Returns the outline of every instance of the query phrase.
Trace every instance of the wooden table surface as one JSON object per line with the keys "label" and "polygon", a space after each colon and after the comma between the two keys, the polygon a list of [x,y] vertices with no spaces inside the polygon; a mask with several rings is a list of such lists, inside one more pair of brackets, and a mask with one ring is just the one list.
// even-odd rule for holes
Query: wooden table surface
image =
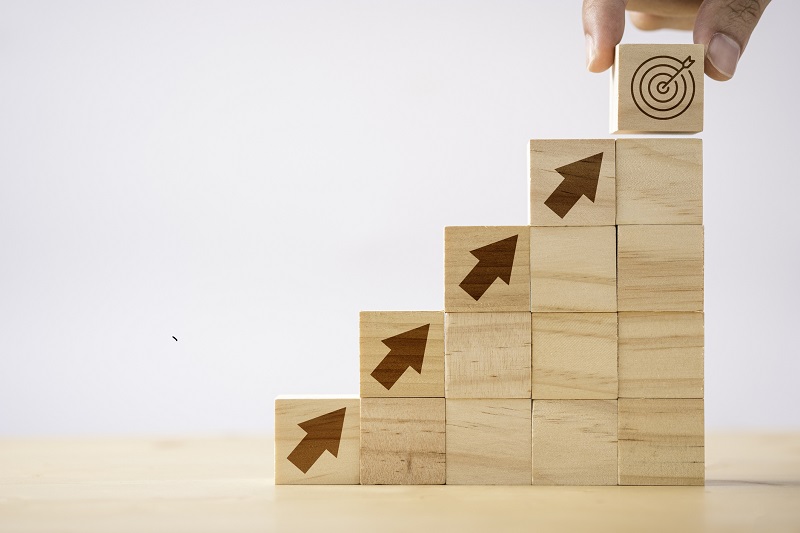
{"label": "wooden table surface", "polygon": [[648,532],[727,531],[800,531],[800,434],[712,434],[707,437],[706,487],[535,487],[437,486],[431,487],[273,486],[272,438],[233,438],[0,440],[0,531],[14,533],[76,531],[112,533],[127,532],[258,532],[269,531],[360,532],[429,531],[456,532],[626,531]]}

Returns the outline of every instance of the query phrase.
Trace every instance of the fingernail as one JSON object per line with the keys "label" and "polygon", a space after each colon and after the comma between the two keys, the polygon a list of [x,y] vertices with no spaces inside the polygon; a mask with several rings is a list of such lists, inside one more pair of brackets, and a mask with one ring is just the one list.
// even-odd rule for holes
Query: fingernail
{"label": "fingernail", "polygon": [[595,56],[595,52],[594,41],[591,35],[587,33],[585,36],[586,58],[586,65],[588,70],[590,68]]}
{"label": "fingernail", "polygon": [[740,55],[741,49],[738,43],[728,36],[722,33],[717,33],[712,36],[708,46],[708,58],[711,63],[719,72],[728,77],[732,77],[735,72]]}

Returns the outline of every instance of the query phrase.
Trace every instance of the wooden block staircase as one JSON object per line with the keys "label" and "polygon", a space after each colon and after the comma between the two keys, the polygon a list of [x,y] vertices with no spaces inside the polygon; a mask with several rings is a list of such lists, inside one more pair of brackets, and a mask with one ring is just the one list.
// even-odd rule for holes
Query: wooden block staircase
{"label": "wooden block staircase", "polygon": [[[445,227],[444,311],[365,311],[360,314],[360,396],[278,397],[275,406],[275,471],[277,484],[446,484],[555,485],[703,485],[704,477],[703,323],[704,239],[702,220],[702,141],[694,138],[641,138],[633,139],[536,139],[529,142],[530,215],[528,226]],[[697,132],[703,128],[703,46],[690,45],[619,45],[612,80],[612,132]]]}

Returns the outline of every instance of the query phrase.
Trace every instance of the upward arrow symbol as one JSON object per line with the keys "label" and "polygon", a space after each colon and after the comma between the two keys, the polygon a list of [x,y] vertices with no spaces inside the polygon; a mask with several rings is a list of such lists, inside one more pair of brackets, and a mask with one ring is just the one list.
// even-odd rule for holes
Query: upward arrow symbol
{"label": "upward arrow symbol", "polygon": [[551,195],[544,202],[553,212],[563,219],[575,205],[581,196],[585,196],[594,203],[599,180],[600,169],[603,157],[603,151],[584,159],[571,163],[555,169],[564,179]]}
{"label": "upward arrow symbol", "polygon": [[498,277],[507,284],[510,284],[518,235],[513,236],[473,250],[470,253],[477,258],[478,262],[462,281],[459,286],[475,300],[479,300]]}
{"label": "upward arrow symbol", "polygon": [[371,376],[379,382],[389,391],[409,367],[414,369],[417,373],[421,374],[430,323],[419,327],[383,340],[382,341],[390,350],[389,352],[372,372]]}
{"label": "upward arrow symbol", "polygon": [[305,474],[316,462],[327,449],[333,456],[337,457],[345,418],[346,408],[342,408],[298,424],[307,434],[286,458]]}

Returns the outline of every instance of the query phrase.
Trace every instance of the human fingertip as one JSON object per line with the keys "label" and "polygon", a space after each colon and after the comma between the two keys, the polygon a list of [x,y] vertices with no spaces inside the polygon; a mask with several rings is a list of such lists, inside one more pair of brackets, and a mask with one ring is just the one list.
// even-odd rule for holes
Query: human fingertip
{"label": "human fingertip", "polygon": [[735,73],[741,53],[741,47],[732,37],[720,32],[716,32],[712,37],[709,42],[707,50],[707,59],[720,75],[723,80],[732,78]]}
{"label": "human fingertip", "polygon": [[607,70],[613,64],[614,56],[614,48],[602,48],[597,45],[597,41],[591,34],[587,33],[585,38],[586,44],[586,67],[589,72],[596,73],[601,73]]}
{"label": "human fingertip", "polygon": [[594,40],[591,34],[587,33],[585,35],[586,61],[587,70],[592,71],[592,66],[594,62],[596,55],[596,49],[595,45]]}

